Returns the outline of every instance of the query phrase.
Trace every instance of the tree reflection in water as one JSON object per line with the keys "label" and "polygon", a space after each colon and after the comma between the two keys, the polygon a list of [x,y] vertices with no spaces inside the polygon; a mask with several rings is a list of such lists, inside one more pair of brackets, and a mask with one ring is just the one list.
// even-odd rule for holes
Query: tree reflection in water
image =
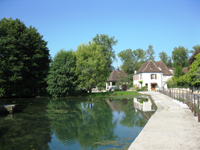
{"label": "tree reflection in water", "polygon": [[33,99],[23,99],[21,100],[16,101],[18,108],[23,108],[23,110],[17,110],[18,113],[13,114],[12,117],[6,116],[8,117],[0,117],[0,150],[23,150],[36,149],[49,150],[49,148],[48,144],[51,140],[51,131],[49,121],[45,114],[46,114],[46,106],[49,100],[45,99]]}
{"label": "tree reflection in water", "polygon": [[[12,116],[0,117],[0,150],[6,150],[37,149],[48,150],[52,148],[51,145],[56,147],[59,145],[54,141],[54,137],[58,139],[60,144],[68,149],[95,149],[116,148],[127,149],[130,144],[138,134],[138,129],[143,127],[149,118],[147,117],[146,113],[134,108],[133,98],[120,99],[120,98],[99,99],[83,98],[78,99],[72,98],[56,98],[52,99],[43,99],[21,100],[15,103],[18,109]],[[124,135],[124,131],[126,131],[126,135]]]}
{"label": "tree reflection in water", "polygon": [[112,111],[104,100],[97,100],[93,101],[92,99],[88,99],[83,102],[78,101],[73,99],[52,99],[48,105],[49,110],[47,115],[51,122],[52,130],[60,141],[67,146],[72,144],[77,141],[78,141],[81,147],[85,149],[89,148],[96,149],[99,145],[93,143],[104,140],[113,140],[118,137],[114,134],[115,125],[116,127],[116,122],[113,122],[112,118],[113,116]]}

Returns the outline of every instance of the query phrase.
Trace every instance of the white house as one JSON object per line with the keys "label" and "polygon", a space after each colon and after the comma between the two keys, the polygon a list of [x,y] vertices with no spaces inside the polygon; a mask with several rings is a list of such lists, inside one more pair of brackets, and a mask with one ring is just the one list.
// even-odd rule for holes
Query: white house
{"label": "white house", "polygon": [[141,89],[141,83],[140,85],[139,81],[143,81],[142,86],[147,86],[148,88],[148,90],[157,90],[162,87],[165,87],[166,89],[167,85],[166,82],[168,78],[171,78],[173,74],[169,70],[165,64],[161,61],[154,62],[150,60],[142,65],[139,69],[133,76],[133,83],[135,86],[136,87],[140,87]]}

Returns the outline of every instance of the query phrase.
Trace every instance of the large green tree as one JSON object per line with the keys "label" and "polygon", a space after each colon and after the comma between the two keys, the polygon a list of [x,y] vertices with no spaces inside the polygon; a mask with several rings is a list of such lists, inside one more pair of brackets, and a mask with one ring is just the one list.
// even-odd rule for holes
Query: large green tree
{"label": "large green tree", "polygon": [[193,54],[189,59],[189,65],[191,65],[194,61],[196,59],[195,56],[200,53],[200,45],[197,45],[193,47],[194,51],[193,49]]}
{"label": "large green tree", "polygon": [[179,48],[175,47],[173,53],[172,51],[173,66],[176,67],[176,66],[187,67],[189,65],[188,58],[189,57],[188,53],[189,53],[188,49],[186,49],[182,46],[177,47]]}
{"label": "large green tree", "polygon": [[155,61],[155,55],[154,57],[155,51],[154,53],[153,46],[151,45],[149,45],[147,50],[146,51],[146,57],[147,61],[150,60]]}
{"label": "large green tree", "polygon": [[177,47],[179,48],[175,47],[173,53],[172,51],[173,66],[175,69],[174,76],[177,78],[181,76],[182,75],[183,75],[182,69],[183,67],[187,67],[189,65],[188,58],[189,57],[188,53],[189,53],[188,49],[186,49],[182,46]]}
{"label": "large green tree", "polygon": [[79,83],[80,87],[84,87],[85,88],[91,92],[91,89],[96,86],[102,85],[106,80],[109,74],[109,70],[107,66],[107,61],[102,52],[102,48],[104,48],[100,45],[97,45],[94,41],[93,43],[89,42],[88,44],[82,44],[78,46],[76,53],[76,73],[78,76]]}
{"label": "large green tree", "polygon": [[96,44],[101,46],[102,48],[102,50],[103,58],[104,56],[107,62],[107,66],[111,72],[113,70],[112,61],[116,59],[115,54],[115,50],[114,52],[113,45],[114,47],[117,43],[119,41],[114,39],[116,38],[114,36],[112,37],[107,36],[109,35],[103,34],[98,34],[93,38],[93,42],[97,43]]}
{"label": "large green tree", "polygon": [[163,51],[159,53],[159,55],[160,59],[164,62],[167,67],[172,67],[171,57],[168,57],[167,53],[166,53]]}
{"label": "large green tree", "polygon": [[50,70],[46,80],[48,85],[47,90],[51,95],[59,97],[62,96],[66,96],[74,94],[77,84],[76,85],[77,77],[75,74],[75,70],[76,64],[75,54],[71,51],[67,51],[61,50],[59,51],[58,51],[50,65]]}
{"label": "large green tree", "polygon": [[199,67],[200,69],[200,53],[196,55],[195,58],[196,58],[192,64],[190,65],[190,69],[187,75],[187,78],[189,85],[194,86],[200,86],[200,75],[199,71],[200,73]]}
{"label": "large green tree", "polygon": [[167,53],[166,53],[163,51],[159,53],[159,56],[162,61],[166,64],[167,64],[168,60],[168,58]]}
{"label": "large green tree", "polygon": [[134,71],[139,69],[140,66],[146,61],[145,57],[146,53],[143,49],[138,49],[134,50],[130,49],[125,49],[127,50],[124,50],[119,53],[118,52],[118,56],[122,62],[123,63],[121,67],[125,72],[125,73],[131,75],[129,74],[134,74]]}
{"label": "large green tree", "polygon": [[34,96],[42,92],[45,88],[46,84],[44,79],[46,78],[48,72],[50,59],[49,51],[47,47],[47,41],[43,40],[43,36],[38,33],[36,28],[31,26],[28,29],[25,24],[18,19],[13,20],[12,17],[8,19],[4,18],[0,20],[0,89],[3,89],[5,93],[5,96],[16,96],[20,97],[29,96]]}

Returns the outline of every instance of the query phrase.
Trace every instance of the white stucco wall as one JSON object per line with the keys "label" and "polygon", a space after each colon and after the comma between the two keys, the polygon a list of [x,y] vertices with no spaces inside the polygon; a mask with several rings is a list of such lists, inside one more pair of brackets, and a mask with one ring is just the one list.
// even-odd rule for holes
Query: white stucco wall
{"label": "white stucco wall", "polygon": [[166,83],[167,79],[171,78],[172,76],[173,75],[164,76],[163,74],[163,82]]}
{"label": "white stucco wall", "polygon": [[[148,90],[151,90],[151,83],[157,83],[156,90],[157,90],[163,86],[163,73],[159,73],[152,72],[148,73],[142,73],[136,75],[139,75],[139,80],[134,80],[133,83],[134,85],[138,85],[136,86],[141,88],[141,84],[137,81],[141,81],[142,79],[143,83],[142,86],[146,86],[144,85],[148,84]],[[157,79],[151,79],[151,75],[150,77],[151,74],[155,74],[157,75]],[[141,74],[142,74],[142,78],[141,79]]]}

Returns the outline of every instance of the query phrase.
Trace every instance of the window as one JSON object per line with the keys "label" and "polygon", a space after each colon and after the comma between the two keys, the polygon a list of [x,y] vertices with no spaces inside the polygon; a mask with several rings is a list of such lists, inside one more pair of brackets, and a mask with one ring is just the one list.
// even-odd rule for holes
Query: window
{"label": "window", "polygon": [[140,74],[140,79],[142,79],[142,74]]}
{"label": "window", "polygon": [[157,79],[157,74],[152,74],[150,75],[151,79]]}
{"label": "window", "polygon": [[134,80],[139,80],[139,75],[134,75]]}

